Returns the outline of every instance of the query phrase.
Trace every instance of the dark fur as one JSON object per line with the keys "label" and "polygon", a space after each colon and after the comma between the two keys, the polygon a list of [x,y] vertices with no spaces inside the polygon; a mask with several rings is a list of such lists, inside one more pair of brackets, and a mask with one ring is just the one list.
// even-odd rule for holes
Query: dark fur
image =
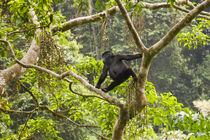
{"label": "dark fur", "polygon": [[130,55],[116,54],[116,55],[111,52],[112,51],[107,51],[102,54],[103,60],[104,65],[102,74],[101,74],[98,82],[96,86],[96,88],[100,88],[101,85],[107,76],[108,71],[110,76],[114,81],[109,85],[109,86],[103,89],[101,89],[105,92],[107,92],[113,89],[113,88],[127,80],[130,76],[132,76],[135,82],[137,79],[137,77],[135,73],[132,69],[132,68],[127,65],[123,60],[127,60],[127,61],[139,58],[143,57],[142,56],[141,54]]}

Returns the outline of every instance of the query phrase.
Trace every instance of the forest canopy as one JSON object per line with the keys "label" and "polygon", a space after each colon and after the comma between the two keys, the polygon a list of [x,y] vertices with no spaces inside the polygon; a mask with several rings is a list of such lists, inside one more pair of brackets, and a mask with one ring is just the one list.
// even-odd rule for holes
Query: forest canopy
{"label": "forest canopy", "polygon": [[[209,129],[210,101],[210,52],[209,48],[210,36],[210,0],[89,0],[0,0],[0,109],[0,138],[7,140],[16,139],[31,139],[37,140],[41,139],[88,140],[109,139],[116,140],[173,139],[210,139]],[[141,54],[142,58],[125,62],[136,72],[137,80],[130,78],[107,93],[96,86],[104,65],[101,55],[107,51],[111,51],[115,54]],[[108,76],[101,86],[103,88],[107,87],[113,80]]]}

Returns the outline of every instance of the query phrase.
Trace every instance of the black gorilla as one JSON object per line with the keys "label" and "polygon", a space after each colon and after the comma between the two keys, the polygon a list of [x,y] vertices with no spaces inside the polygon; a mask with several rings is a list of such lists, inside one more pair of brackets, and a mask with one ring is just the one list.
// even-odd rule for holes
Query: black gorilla
{"label": "black gorilla", "polygon": [[111,90],[116,86],[122,83],[127,80],[130,76],[132,76],[135,82],[137,79],[137,77],[133,70],[124,62],[123,61],[123,60],[127,60],[127,61],[139,58],[143,57],[142,56],[141,54],[130,55],[114,54],[110,51],[107,51],[102,54],[103,60],[104,65],[102,74],[101,74],[98,82],[96,86],[96,88],[100,88],[100,87],[102,83],[105,79],[107,75],[107,72],[109,72],[110,77],[114,80],[109,86],[103,89],[101,89],[105,92],[107,92]]}

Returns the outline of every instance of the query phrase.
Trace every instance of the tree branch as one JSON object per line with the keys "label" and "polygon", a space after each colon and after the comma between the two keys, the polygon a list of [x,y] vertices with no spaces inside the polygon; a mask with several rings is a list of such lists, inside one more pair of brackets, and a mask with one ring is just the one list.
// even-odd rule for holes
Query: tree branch
{"label": "tree branch", "polygon": [[58,31],[59,31],[63,32],[68,30],[76,26],[85,24],[101,20],[101,19],[105,18],[110,15],[114,15],[115,13],[119,11],[119,10],[116,6],[114,7],[113,7],[105,11],[95,14],[90,16],[80,17],[70,20],[65,23],[61,24],[61,27],[57,25],[52,27],[51,30],[53,34]]}
{"label": "tree branch", "polygon": [[70,91],[75,94],[81,96],[85,98],[94,97],[104,100],[106,99],[99,97],[101,96],[91,95],[87,95],[76,92],[72,89],[72,86],[73,82],[70,82],[69,87]]}
{"label": "tree branch", "polygon": [[137,46],[141,51],[142,53],[148,49],[144,46],[144,45],[140,38],[140,37],[133,24],[133,23],[130,18],[126,9],[121,1],[122,0],[116,0],[116,1],[121,12],[125,19],[129,29],[132,35]]}
{"label": "tree branch", "polygon": [[1,41],[8,45],[12,53],[12,56],[16,62],[20,65],[25,68],[35,68],[37,70],[48,73],[60,79],[63,79],[71,83],[71,82],[73,82],[68,79],[63,77],[65,77],[70,75],[79,81],[87,88],[90,90],[95,92],[102,96],[104,98],[99,98],[109,102],[111,104],[115,105],[119,107],[123,107],[123,103],[120,102],[120,100],[105,93],[101,90],[96,88],[95,87],[91,85],[80,76],[75,73],[74,72],[70,70],[65,72],[61,74],[58,74],[50,70],[36,65],[30,64],[25,64],[18,60],[15,55],[14,51],[9,41],[5,40],[0,40]]}
{"label": "tree branch", "polygon": [[35,112],[38,108],[36,108],[30,111],[18,111],[12,110],[8,109],[10,110],[4,108],[0,106],[0,111],[5,112],[3,113],[14,114],[30,114]]}
{"label": "tree branch", "polygon": [[[143,8],[153,10],[164,8],[171,8],[171,7],[170,3],[152,3],[144,2],[140,2],[140,4],[142,7]],[[187,13],[190,11],[186,9],[179,6],[180,5],[184,5],[188,6],[192,9],[196,7],[188,0],[176,0],[176,4],[175,2],[174,8],[176,8],[176,9]],[[199,16],[204,18],[209,19],[210,13],[203,11],[202,11]],[[206,15],[206,16],[202,16],[202,15]],[[133,3],[134,5],[136,4],[134,3]],[[207,15],[209,17],[206,17]]]}
{"label": "tree branch", "polygon": [[188,13],[182,20],[172,27],[168,33],[158,42],[151,47],[150,50],[152,56],[154,56],[164,48],[180,31],[182,29],[188,24],[202,11],[206,8],[210,6],[210,0],[206,0],[200,4]]}
{"label": "tree branch", "polygon": [[[184,4],[188,6],[192,9],[195,8],[195,7],[192,2],[191,2],[188,0],[176,0],[176,4],[177,3],[176,5],[180,5],[184,5]],[[204,11],[203,10],[200,14],[208,16],[210,16],[210,13]]]}
{"label": "tree branch", "polygon": [[[1,96],[5,90],[4,89],[7,84],[11,81],[18,78],[20,76],[24,73],[25,73],[26,69],[22,67],[18,64],[16,64],[6,69],[2,70],[0,70],[0,99],[1,97]],[[40,52],[40,48],[36,43],[35,38],[34,38],[31,43],[31,45],[28,51],[24,57],[22,58],[21,62],[25,63],[26,64],[35,64],[33,63],[37,62],[37,58]],[[30,13],[32,17],[32,21],[35,22],[33,23],[39,25],[38,21],[37,23],[37,18],[32,8],[30,12]],[[37,29],[36,31],[37,37],[41,37],[38,35],[41,33],[41,29]],[[6,40],[0,40],[1,42],[8,43],[4,41]]]}
{"label": "tree branch", "polygon": [[87,88],[91,91],[93,91],[97,93],[103,97],[104,99],[105,100],[109,102],[109,103],[117,106],[121,108],[125,105],[118,99],[107,94],[100,89],[95,88],[95,87],[90,84],[80,76],[73,72],[73,71],[70,70],[68,71],[69,75],[70,75],[79,81]]}
{"label": "tree branch", "polygon": [[23,128],[22,127],[20,134],[19,132],[18,140],[21,140],[22,135],[24,130],[26,127],[29,120],[32,116],[32,113],[31,113],[29,114],[28,115],[28,116]]}
{"label": "tree branch", "polygon": [[39,106],[39,104],[38,100],[28,88],[20,81],[19,82],[20,84],[24,89],[26,91],[31,95],[37,107]]}
{"label": "tree branch", "polygon": [[[107,16],[115,15],[114,14],[120,11],[119,7],[117,6],[115,6],[105,11],[92,15],[88,16],[80,17],[70,20],[65,23],[61,24],[61,27],[57,25],[53,26],[51,29],[52,33],[54,34],[58,31],[64,32],[76,26],[85,24],[98,21],[108,17]],[[138,5],[139,5],[143,8],[152,10],[164,8],[171,8],[170,4],[168,3],[153,3],[143,2],[139,2]],[[178,5],[184,5],[184,4],[189,6],[192,8],[194,8],[193,4],[190,2],[186,2],[189,0],[177,0],[177,5],[174,6],[176,9],[186,12],[190,12],[188,10],[180,7]],[[210,19],[208,16],[210,16],[210,14],[207,12],[202,12],[199,14],[205,15],[207,16],[200,16],[207,19]],[[134,5],[138,4],[136,2],[132,4]]]}
{"label": "tree branch", "polygon": [[[198,17],[203,18],[209,20],[210,20],[210,14],[206,12],[201,12],[202,14],[203,15],[199,14]],[[190,10],[180,7],[176,5],[173,6],[176,8],[176,9],[186,13],[189,13],[190,11]]]}

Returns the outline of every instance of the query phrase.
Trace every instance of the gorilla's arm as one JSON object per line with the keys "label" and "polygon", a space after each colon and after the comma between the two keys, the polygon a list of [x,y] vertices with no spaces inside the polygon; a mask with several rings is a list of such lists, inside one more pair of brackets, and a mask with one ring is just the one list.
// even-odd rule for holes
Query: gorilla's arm
{"label": "gorilla's arm", "polygon": [[100,74],[100,76],[99,80],[96,86],[96,88],[100,88],[101,85],[107,76],[107,71],[108,73],[109,68],[105,63],[103,69],[101,76]]}
{"label": "gorilla's arm", "polygon": [[127,60],[127,61],[140,58],[143,56],[140,54],[127,54],[129,55],[121,54],[117,54],[119,55],[115,55],[117,56],[119,60]]}

